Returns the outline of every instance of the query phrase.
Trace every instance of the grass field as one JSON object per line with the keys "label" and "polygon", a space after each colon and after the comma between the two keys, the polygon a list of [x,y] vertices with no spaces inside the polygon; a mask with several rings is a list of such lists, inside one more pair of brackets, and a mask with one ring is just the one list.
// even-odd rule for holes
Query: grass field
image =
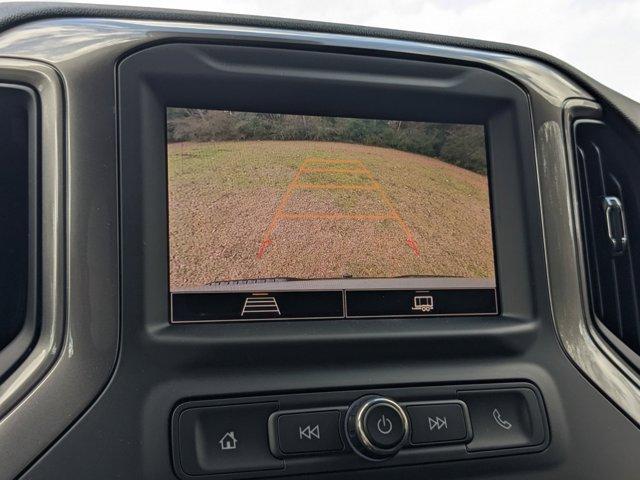
{"label": "grass field", "polygon": [[[171,288],[196,287],[216,281],[257,278],[287,277],[308,278],[422,276],[494,277],[487,179],[483,176],[425,156],[390,149],[342,143],[303,141],[236,141],[201,143],[173,143],[168,146],[170,257]],[[339,171],[350,166],[359,171],[353,173]],[[272,226],[264,252],[259,252]],[[307,188],[290,188],[292,181]],[[408,234],[416,245],[414,249],[407,241]]]}

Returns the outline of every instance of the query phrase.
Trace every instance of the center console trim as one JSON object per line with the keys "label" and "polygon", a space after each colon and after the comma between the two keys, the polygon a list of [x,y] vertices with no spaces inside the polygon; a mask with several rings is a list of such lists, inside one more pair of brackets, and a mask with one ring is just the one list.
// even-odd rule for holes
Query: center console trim
{"label": "center console trim", "polygon": [[[188,400],[178,403],[171,416],[172,459],[176,474],[183,480],[198,478],[205,480],[260,478],[327,472],[327,465],[334,465],[331,471],[346,471],[384,468],[397,466],[456,460],[460,461],[497,456],[531,454],[544,451],[552,441],[545,403],[542,394],[537,386],[528,381],[506,381],[500,382],[403,387],[388,386],[372,389],[273,394],[258,396]],[[462,404],[467,434],[466,439],[453,442],[405,445],[397,456],[383,461],[372,461],[354,452],[343,431],[341,435],[344,448],[338,451],[298,454],[283,454],[278,446],[277,429],[277,417],[288,414],[335,411],[340,412],[340,423],[344,424],[348,405],[368,396],[393,398],[403,410],[408,406],[454,404]],[[180,419],[183,412],[194,409],[254,405],[262,405],[268,403],[277,405],[275,410],[263,420],[269,425],[268,445],[275,459],[283,460],[280,469],[250,470],[212,474],[190,475],[183,472],[179,445],[181,437]],[[540,443],[516,447],[502,447],[491,450],[471,450],[468,446],[474,435],[468,409],[463,399],[465,395],[511,392],[527,390],[533,392],[534,408],[539,409],[539,431],[543,437]]]}

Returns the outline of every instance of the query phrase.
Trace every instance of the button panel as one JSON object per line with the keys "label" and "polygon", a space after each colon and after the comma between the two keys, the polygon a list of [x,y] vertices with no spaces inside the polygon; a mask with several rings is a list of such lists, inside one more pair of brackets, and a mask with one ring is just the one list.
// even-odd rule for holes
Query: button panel
{"label": "button panel", "polygon": [[[542,396],[535,385],[523,382],[468,385],[448,385],[344,391],[330,391],[225,399],[187,401],[177,406],[172,415],[172,452],[175,471],[181,479],[267,478],[282,475],[284,470],[290,475],[304,475],[318,472],[345,471],[374,468],[379,465],[396,466],[500,456],[544,451],[549,443],[549,429]],[[350,422],[361,402],[390,401],[403,413],[405,433],[401,441],[397,441],[399,421],[398,413],[374,402],[362,409],[359,425],[369,442],[370,451],[378,449],[386,454],[364,454],[354,442],[357,435],[356,423]]]}

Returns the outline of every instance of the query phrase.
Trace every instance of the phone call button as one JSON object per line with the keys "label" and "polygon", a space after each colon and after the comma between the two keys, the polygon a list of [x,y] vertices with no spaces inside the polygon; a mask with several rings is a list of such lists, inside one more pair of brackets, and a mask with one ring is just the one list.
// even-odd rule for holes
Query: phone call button
{"label": "phone call button", "polygon": [[474,434],[473,440],[468,444],[469,451],[481,451],[532,446],[542,444],[545,439],[545,430],[543,417],[539,400],[534,391],[528,388],[503,389],[470,391],[461,392],[460,397],[467,405]]}

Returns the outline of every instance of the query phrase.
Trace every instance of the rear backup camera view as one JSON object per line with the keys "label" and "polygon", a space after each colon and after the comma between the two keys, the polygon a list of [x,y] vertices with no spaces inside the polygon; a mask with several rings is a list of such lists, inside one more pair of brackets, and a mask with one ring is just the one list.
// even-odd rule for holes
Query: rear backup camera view
{"label": "rear backup camera view", "polygon": [[394,120],[380,120],[172,108],[167,111],[170,272],[171,291],[200,290],[228,283],[325,279],[452,277],[486,280],[485,286],[495,285],[488,180],[483,126],[473,125],[439,124]]}

